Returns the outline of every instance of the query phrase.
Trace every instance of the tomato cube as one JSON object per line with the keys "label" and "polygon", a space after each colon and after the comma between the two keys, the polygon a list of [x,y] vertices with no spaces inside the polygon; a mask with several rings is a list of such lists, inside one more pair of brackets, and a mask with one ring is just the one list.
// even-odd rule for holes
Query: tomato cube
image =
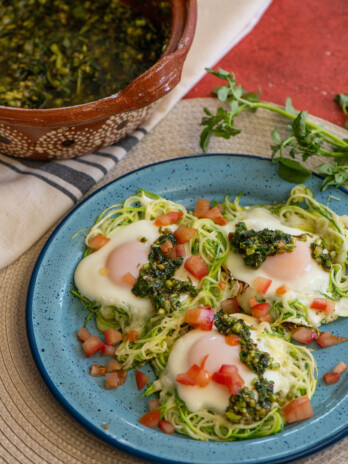
{"label": "tomato cube", "polygon": [[206,212],[206,213],[204,217],[210,219],[215,223],[221,226],[224,226],[228,224],[228,222],[226,218],[224,218],[222,214],[220,209],[216,206],[211,208]]}
{"label": "tomato cube", "polygon": [[150,411],[142,416],[139,420],[140,423],[145,426],[151,428],[157,428],[158,425],[160,420],[161,414],[161,413],[160,409],[155,409],[151,411]]}
{"label": "tomato cube", "polygon": [[299,327],[293,330],[292,331],[292,338],[297,341],[304,344],[309,344],[314,340],[317,338],[317,333],[314,331],[308,328],[304,327]]}
{"label": "tomato cube", "polygon": [[210,306],[203,306],[195,308],[186,310],[185,313],[184,321],[191,326],[200,328],[202,330],[212,330],[214,318],[214,311],[212,311]]}
{"label": "tomato cube", "polygon": [[323,348],[329,347],[335,345],[343,343],[348,341],[348,338],[340,336],[336,336],[334,335],[330,332],[321,333],[317,339],[317,343]]}
{"label": "tomato cube", "polygon": [[328,314],[332,314],[334,311],[335,306],[335,302],[331,300],[329,300],[325,298],[315,298],[311,304],[310,308],[326,312]]}
{"label": "tomato cube", "polygon": [[259,303],[253,306],[251,309],[252,316],[259,319],[262,322],[272,322],[272,320],[270,312],[270,304],[266,302],[267,303]]}
{"label": "tomato cube", "polygon": [[101,248],[105,245],[110,241],[110,238],[98,234],[88,241],[88,247],[92,248],[93,250],[97,250]]}
{"label": "tomato cube", "polygon": [[337,383],[340,379],[340,374],[336,372],[335,372],[324,373],[323,378],[324,380],[327,385],[331,385]]}
{"label": "tomato cube", "polygon": [[114,328],[109,328],[104,331],[104,333],[105,341],[107,345],[111,345],[112,346],[118,344],[123,338],[123,334],[116,329]]}
{"label": "tomato cube", "polygon": [[266,294],[272,282],[272,280],[260,276],[255,279],[254,284],[257,291],[258,292],[262,294]]}
{"label": "tomato cube", "polygon": [[83,342],[87,340],[91,335],[89,331],[84,327],[82,327],[77,333],[78,339]]}
{"label": "tomato cube", "polygon": [[186,260],[184,264],[184,268],[192,275],[196,278],[200,280],[204,277],[209,274],[209,270],[206,264],[201,257],[196,255],[193,255],[186,259]]}
{"label": "tomato cube", "polygon": [[96,336],[91,336],[81,344],[84,352],[87,357],[89,357],[93,355],[97,352],[103,350],[104,346],[104,343]]}
{"label": "tomato cube", "polygon": [[166,420],[160,420],[159,423],[159,427],[164,433],[169,434],[173,434],[175,430],[174,426],[168,421]]}
{"label": "tomato cube", "polygon": [[210,204],[209,200],[204,198],[201,198],[196,200],[196,203],[194,212],[194,216],[195,216],[198,218],[204,218],[206,213],[208,212],[210,208]]}
{"label": "tomato cube", "polygon": [[139,391],[143,389],[148,383],[149,381],[149,377],[138,369],[136,369],[135,374],[136,379],[137,387]]}
{"label": "tomato cube", "polygon": [[311,405],[310,400],[306,394],[293,400],[284,407],[283,411],[286,417],[288,423],[291,423],[313,417],[314,413]]}
{"label": "tomato cube", "polygon": [[347,366],[345,362],[341,361],[340,363],[333,368],[333,372],[341,374],[347,370]]}
{"label": "tomato cube", "polygon": [[239,303],[237,298],[230,298],[221,302],[221,307],[222,311],[226,314],[231,314],[240,312],[239,311]]}
{"label": "tomato cube", "polygon": [[197,231],[197,229],[189,227],[184,225],[180,225],[174,232],[174,236],[175,236],[179,244],[184,244],[190,241],[195,235]]}

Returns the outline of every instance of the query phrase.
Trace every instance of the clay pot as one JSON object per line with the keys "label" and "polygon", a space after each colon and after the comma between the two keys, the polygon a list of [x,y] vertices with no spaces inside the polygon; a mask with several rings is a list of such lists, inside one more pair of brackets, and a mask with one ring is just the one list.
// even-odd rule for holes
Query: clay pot
{"label": "clay pot", "polygon": [[[171,34],[167,48],[158,61],[148,70],[133,81],[123,90],[115,95],[82,105],[51,109],[22,109],[0,106],[0,152],[15,157],[37,159],[63,159],[72,158],[97,151],[103,147],[111,145],[134,131],[148,115],[152,108],[152,104],[165,95],[179,83],[184,62],[192,42],[196,25],[197,9],[196,0],[171,0],[172,15]],[[156,0],[147,0],[146,5],[155,10]]]}

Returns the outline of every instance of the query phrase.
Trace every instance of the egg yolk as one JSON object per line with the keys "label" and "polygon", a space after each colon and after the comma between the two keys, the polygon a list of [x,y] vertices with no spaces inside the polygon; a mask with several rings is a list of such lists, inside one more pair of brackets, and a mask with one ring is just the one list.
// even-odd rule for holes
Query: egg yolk
{"label": "egg yolk", "polygon": [[262,265],[260,269],[271,277],[286,281],[296,280],[302,276],[310,270],[312,264],[312,260],[309,245],[307,242],[297,241],[295,247],[292,252],[287,252],[268,257]]}
{"label": "egg yolk", "polygon": [[248,367],[240,361],[240,345],[231,346],[226,343],[226,337],[214,331],[203,335],[199,339],[193,343],[188,352],[187,357],[188,365],[191,366],[194,364],[200,365],[207,354],[208,356],[203,367],[212,375],[214,372],[218,372],[223,364],[234,365],[238,368],[238,372],[242,376],[244,380],[255,377],[254,375]]}
{"label": "egg yolk", "polygon": [[113,249],[108,256],[106,262],[106,267],[108,270],[108,277],[115,285],[130,286],[123,279],[124,276],[129,273],[137,279],[139,275],[139,270],[141,266],[148,262],[148,256],[150,252],[151,246],[150,244],[143,243],[137,240],[131,240]]}

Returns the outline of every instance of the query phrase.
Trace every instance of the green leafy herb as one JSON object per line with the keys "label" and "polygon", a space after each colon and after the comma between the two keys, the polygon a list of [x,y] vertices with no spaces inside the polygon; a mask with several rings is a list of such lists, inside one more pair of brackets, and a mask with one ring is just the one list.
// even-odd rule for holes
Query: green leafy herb
{"label": "green leafy herb", "polygon": [[[341,107],[345,115],[348,116],[348,94],[337,94],[334,99],[334,101],[338,103]],[[345,124],[345,126],[348,130],[348,120]]]}
{"label": "green leafy herb", "polygon": [[273,230],[265,229],[258,231],[252,230],[247,230],[246,226],[244,222],[239,222],[234,233],[229,234],[230,243],[233,251],[241,254],[246,265],[254,269],[259,268],[268,256],[273,256],[278,253],[291,252],[295,245],[295,239],[291,235],[278,230]]}
{"label": "green leafy herb", "polygon": [[[202,119],[201,124],[204,128],[201,134],[200,144],[203,151],[207,151],[211,137],[222,137],[227,139],[240,133],[240,129],[236,127],[235,122],[238,115],[245,110],[255,111],[260,108],[275,112],[285,117],[292,122],[288,125],[289,136],[284,139],[280,136],[278,129],[274,128],[271,135],[273,143],[271,147],[273,161],[278,164],[279,175],[288,182],[297,183],[305,182],[312,173],[302,165],[296,157],[304,161],[315,155],[330,159],[330,161],[319,166],[319,171],[325,178],[322,184],[322,191],[329,186],[343,186],[348,179],[348,139],[341,139],[322,127],[310,122],[306,111],[297,111],[293,106],[290,98],[287,98],[284,108],[260,100],[260,92],[256,94],[248,91],[238,84],[234,74],[221,69],[217,71],[206,69],[209,73],[225,81],[225,85],[219,87],[214,90],[219,100],[227,106],[218,108],[215,115],[205,107],[205,115]],[[346,113],[348,100],[347,94],[340,94],[339,102]]]}

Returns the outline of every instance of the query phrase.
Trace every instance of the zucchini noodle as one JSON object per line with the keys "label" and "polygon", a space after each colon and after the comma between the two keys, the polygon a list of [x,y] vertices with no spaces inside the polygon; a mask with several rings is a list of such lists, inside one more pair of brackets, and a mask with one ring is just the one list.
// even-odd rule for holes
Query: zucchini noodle
{"label": "zucchini noodle", "polygon": [[263,420],[250,425],[234,424],[228,420],[225,416],[206,410],[202,410],[195,412],[190,412],[187,408],[184,403],[175,393],[169,392],[161,392],[160,398],[161,404],[161,408],[164,412],[164,418],[173,424],[177,432],[188,436],[194,439],[204,441],[212,440],[215,441],[231,441],[254,438],[271,435],[280,432],[283,428],[284,423],[277,409],[272,410]]}

